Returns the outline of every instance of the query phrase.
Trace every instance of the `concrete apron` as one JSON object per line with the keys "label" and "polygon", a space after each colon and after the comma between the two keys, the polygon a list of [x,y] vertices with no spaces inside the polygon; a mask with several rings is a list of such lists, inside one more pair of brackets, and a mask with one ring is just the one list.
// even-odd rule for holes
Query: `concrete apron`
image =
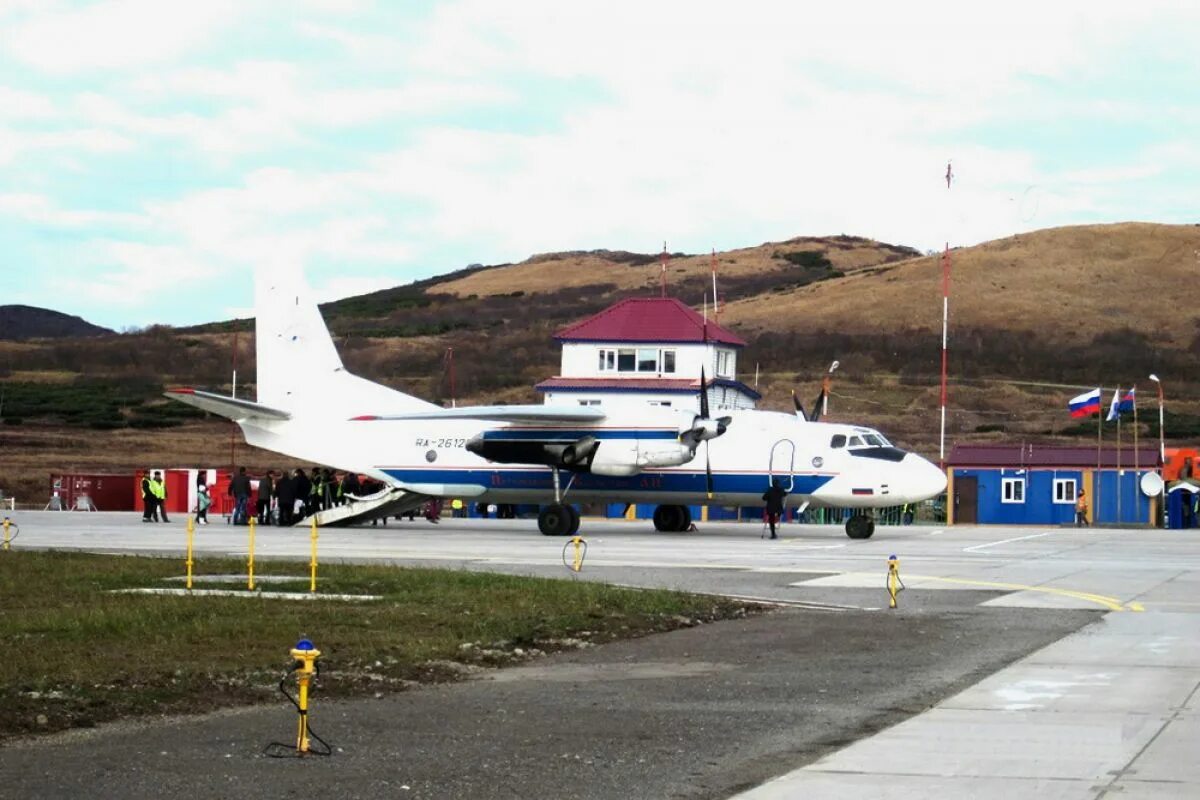
{"label": "concrete apron", "polygon": [[961,797],[1009,799],[1021,796],[1044,798],[1200,798],[1200,764],[1194,756],[1200,734],[1200,614],[1114,612],[1082,630],[1048,646],[919,715],[736,797],[742,800],[782,800],[786,798],[866,798]]}

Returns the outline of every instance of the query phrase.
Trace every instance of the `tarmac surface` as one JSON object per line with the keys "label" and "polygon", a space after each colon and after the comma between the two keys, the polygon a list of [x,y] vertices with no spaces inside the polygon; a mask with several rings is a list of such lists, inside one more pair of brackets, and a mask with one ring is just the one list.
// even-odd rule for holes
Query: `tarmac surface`
{"label": "tarmac surface", "polygon": [[[1017,791],[1045,797],[1200,797],[1200,772],[1190,755],[1200,733],[1196,710],[1200,673],[1200,558],[1195,532],[978,527],[879,529],[872,541],[850,541],[835,527],[788,525],[780,542],[760,540],[758,524],[706,524],[698,534],[656,534],[640,523],[584,521],[589,547],[581,578],[771,599],[784,605],[778,612],[545,658],[521,667],[482,673],[478,680],[359,701],[316,703],[312,724],[337,749],[332,759],[277,760],[261,757],[262,745],[291,736],[295,718],[283,707],[114,725],[0,748],[5,797],[270,797],[331,792],[346,797],[778,798],[805,797],[1010,797]],[[374,528],[319,531],[320,559],[428,565],[561,576],[564,540],[541,537],[531,521],[445,520],[436,527],[421,520]],[[14,546],[173,555],[183,552],[183,524],[142,525],[132,514],[20,513],[21,537]],[[306,530],[258,529],[256,556],[307,559],[310,543]],[[246,530],[217,523],[197,530],[197,556],[245,554]],[[886,558],[898,554],[905,585],[898,611],[886,610]]]}

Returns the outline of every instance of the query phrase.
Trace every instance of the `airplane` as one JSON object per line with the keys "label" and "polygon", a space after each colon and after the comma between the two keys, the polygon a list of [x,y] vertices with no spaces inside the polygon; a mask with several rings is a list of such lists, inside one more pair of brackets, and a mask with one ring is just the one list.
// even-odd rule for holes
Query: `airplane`
{"label": "airplane", "polygon": [[[648,406],[640,409],[545,405],[497,405],[445,408],[352,374],[345,369],[310,290],[295,272],[260,270],[256,292],[257,401],[188,388],[168,389],[165,396],[237,422],[250,445],[382,481],[388,502],[374,505],[376,515],[396,515],[438,497],[500,504],[541,503],[538,525],[544,535],[573,535],[580,527],[579,514],[569,503],[611,502],[657,504],[652,520],[657,531],[687,531],[692,523],[688,505],[761,506],[763,493],[777,479],[787,492],[787,507],[844,507],[864,511],[926,500],[944,492],[947,478],[936,466],[920,456],[893,446],[877,429],[818,421],[829,379],[811,415],[796,402],[796,414],[756,410],[732,410],[720,417],[711,416],[702,373],[698,411]],[[869,513],[854,513],[846,523],[846,534],[852,539],[869,539],[876,525]]]}

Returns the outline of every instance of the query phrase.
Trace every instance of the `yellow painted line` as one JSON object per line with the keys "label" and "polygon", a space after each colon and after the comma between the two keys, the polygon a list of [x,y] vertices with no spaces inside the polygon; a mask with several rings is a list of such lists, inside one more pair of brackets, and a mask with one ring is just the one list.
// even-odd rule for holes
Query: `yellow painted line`
{"label": "yellow painted line", "polygon": [[1025,585],[1021,584],[929,576],[912,575],[911,578],[917,580],[926,580],[953,584],[1005,589],[1013,591],[1030,591],[1068,597],[1095,603],[1113,611],[1145,611],[1140,603],[1131,603],[1127,608],[1118,598],[1091,593],[1054,587]]}

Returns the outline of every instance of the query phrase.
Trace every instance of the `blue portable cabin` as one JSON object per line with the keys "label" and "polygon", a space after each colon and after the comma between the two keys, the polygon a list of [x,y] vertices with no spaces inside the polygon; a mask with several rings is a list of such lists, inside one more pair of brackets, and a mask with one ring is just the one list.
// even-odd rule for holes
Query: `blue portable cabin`
{"label": "blue portable cabin", "polygon": [[1071,524],[1075,518],[1075,503],[1078,492],[1084,490],[1088,521],[1093,524],[1152,525],[1158,517],[1158,496],[1147,497],[1138,485],[1143,474],[1161,470],[1158,447],[1101,447],[1099,457],[1095,446],[1066,446],[1021,442],[954,445],[947,463],[948,524],[987,524],[1040,525]]}

